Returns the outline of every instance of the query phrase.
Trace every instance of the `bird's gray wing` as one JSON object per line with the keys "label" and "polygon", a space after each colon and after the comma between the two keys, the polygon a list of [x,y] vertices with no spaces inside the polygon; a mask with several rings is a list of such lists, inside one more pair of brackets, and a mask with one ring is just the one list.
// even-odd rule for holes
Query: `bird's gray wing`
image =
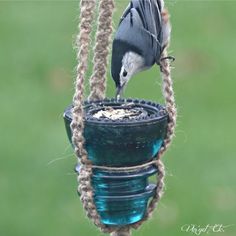
{"label": "bird's gray wing", "polygon": [[161,28],[161,13],[160,15],[161,9],[161,5],[160,0],[132,0],[128,6],[125,10],[120,20],[119,24],[125,19],[128,14],[130,14],[130,24],[132,25],[134,20],[133,15],[131,10],[134,8],[138,12],[140,19],[142,23],[142,27],[152,35],[155,35],[157,39],[160,34]]}
{"label": "bird's gray wing", "polygon": [[161,29],[161,9],[159,5],[160,4],[159,0],[132,0],[130,4],[131,6],[131,8],[135,8],[139,14],[140,17],[143,24],[143,27],[151,33],[158,36],[159,33]]}
{"label": "bird's gray wing", "polygon": [[[143,26],[143,25],[139,12],[134,8],[132,8],[125,18],[122,21],[117,30],[114,40],[114,42],[119,41],[119,43],[125,43],[126,47],[125,51],[133,51],[141,55],[145,60],[146,65],[144,66],[149,66],[153,65],[154,62],[155,64],[155,50],[153,49],[152,40],[152,36]],[[123,44],[123,48],[124,50],[124,46]]]}
{"label": "bird's gray wing", "polygon": [[120,19],[119,26],[121,23],[126,17],[130,12],[131,8],[131,2],[127,7],[123,13],[123,14]]}
{"label": "bird's gray wing", "polygon": [[162,27],[161,12],[161,8],[160,1],[158,0],[132,0],[130,6],[135,9],[138,13],[144,29],[151,37],[151,41],[153,49],[156,53],[156,60],[159,61],[160,54],[161,50],[162,40]]}

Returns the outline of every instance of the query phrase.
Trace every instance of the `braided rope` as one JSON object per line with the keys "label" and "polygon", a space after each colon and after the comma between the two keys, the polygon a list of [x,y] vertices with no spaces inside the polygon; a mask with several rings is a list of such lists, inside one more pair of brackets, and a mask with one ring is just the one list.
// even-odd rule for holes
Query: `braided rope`
{"label": "braided rope", "polygon": [[83,146],[84,142],[83,131],[84,126],[83,117],[84,116],[83,105],[84,85],[85,75],[87,68],[88,55],[90,42],[90,34],[92,29],[93,13],[95,9],[96,4],[96,0],[81,0],[80,5],[81,12],[80,13],[80,24],[79,26],[80,32],[76,39],[77,57],[78,64],[76,68],[76,72],[77,76],[75,82],[75,93],[73,99],[73,104],[72,119],[71,128],[73,136],[72,137],[72,142],[73,142],[76,155],[81,158],[83,163],[85,163],[87,159],[87,154],[86,150],[84,150]]}
{"label": "braided rope", "polygon": [[106,233],[110,233],[117,229],[105,225],[101,223],[100,217],[98,213],[94,202],[93,193],[93,188],[91,184],[92,170],[91,166],[85,165],[81,165],[81,166],[78,178],[79,185],[78,190],[80,192],[81,196],[80,198],[83,204],[83,206],[86,212],[87,217],[91,219],[94,224],[103,232]]}
{"label": "braided rope", "polygon": [[165,101],[166,110],[167,110],[169,116],[169,120],[167,130],[167,135],[164,141],[164,143],[159,153],[161,157],[171,143],[172,139],[174,135],[175,127],[176,125],[177,113],[173,88],[173,83],[171,77],[171,68],[170,63],[168,59],[168,55],[167,50],[169,46],[170,42],[170,38],[171,28],[169,17],[170,18],[169,14],[167,10],[168,9],[164,9],[162,13],[162,18],[163,22],[166,26],[166,28],[169,28],[169,36],[166,40],[165,45],[165,49],[163,50],[160,62],[160,66],[162,79],[163,90],[163,94]]}
{"label": "braided rope", "polygon": [[[155,194],[155,195],[150,202],[145,216],[142,220],[132,225],[133,229],[138,229],[142,224],[143,222],[147,220],[151,217],[153,212],[157,205],[163,194],[164,185],[165,169],[164,165],[161,160],[161,157],[167,149],[171,142],[174,134],[174,132],[176,121],[177,111],[176,113],[175,103],[172,80],[171,79],[170,68],[170,64],[168,60],[162,60],[160,65],[161,67],[161,71],[163,87],[163,94],[165,99],[166,107],[167,111],[169,115],[169,121],[167,127],[167,134],[165,139],[156,159],[155,163],[158,169],[157,178],[157,188]],[[167,49],[165,49],[162,54],[162,58],[165,58],[167,55]]]}
{"label": "braided rope", "polygon": [[111,236],[130,236],[130,227],[123,227],[116,230],[116,231],[111,234]]}
{"label": "braided rope", "polygon": [[[73,99],[73,105],[71,129],[72,131],[72,141],[74,145],[75,152],[78,158],[78,162],[81,162],[81,166],[78,178],[79,185],[78,190],[81,195],[81,200],[86,214],[93,222],[97,226],[105,233],[110,233],[116,230],[116,227],[109,227],[101,223],[100,217],[96,209],[93,197],[93,188],[91,184],[92,170],[91,162],[88,158],[87,152],[84,147],[85,140],[83,136],[84,124],[83,116],[84,117],[83,103],[85,74],[88,67],[88,59],[90,40],[90,36],[92,28],[93,17],[96,5],[96,0],[81,0],[80,5],[80,24],[79,26],[80,32],[76,39],[77,55],[78,65],[76,69],[77,74],[75,86],[75,93]],[[111,19],[114,6],[113,0],[101,0],[100,7],[101,12],[99,18],[99,26],[97,36],[95,63],[94,67],[97,72],[95,75],[105,77],[107,62],[107,57],[109,53],[108,48],[104,51],[103,47],[109,44],[110,36],[112,32]],[[101,37],[105,37],[106,39],[103,38],[106,43],[104,45]],[[105,80],[101,80],[101,84],[105,84]],[[111,28],[103,32],[106,27]],[[99,94],[105,93],[105,89]],[[103,58],[102,63],[100,60],[102,56]],[[94,87],[98,85],[92,83]],[[104,21],[105,26],[102,25]],[[102,85],[101,87],[106,87]]]}
{"label": "braided rope", "polygon": [[[167,60],[165,60],[161,61],[161,71],[163,83],[163,95],[165,99],[165,105],[169,116],[169,120],[167,128],[167,134],[162,147],[159,153],[160,156],[164,155],[163,154],[169,146],[170,145],[173,138],[176,124],[177,113],[173,88],[173,83],[171,77],[170,67],[170,63],[167,58]],[[163,53],[163,58],[167,57],[167,52],[165,49]]]}
{"label": "braided rope", "polygon": [[[167,50],[169,45],[170,37],[167,40],[165,48],[162,53],[160,63],[161,76],[162,76],[163,95],[165,100],[165,104],[169,117],[167,128],[167,133],[161,149],[158,154],[155,163],[158,169],[157,180],[157,187],[155,195],[149,204],[145,217],[140,221],[131,226],[136,229],[140,227],[143,222],[147,220],[151,217],[153,212],[157,205],[163,194],[164,185],[165,169],[164,165],[161,160],[161,157],[167,149],[171,143],[173,137],[176,124],[177,113],[176,109],[174,93],[173,88],[173,83],[171,77],[171,70],[170,63],[168,59],[166,59],[168,55]],[[170,27],[169,15],[167,10],[164,8],[162,15],[162,21]]]}
{"label": "braided rope", "polygon": [[97,212],[93,199],[93,189],[91,185],[92,168],[88,164],[92,163],[88,159],[86,150],[84,148],[84,143],[85,141],[83,136],[84,124],[83,118],[84,116],[83,106],[84,86],[85,74],[87,70],[87,65],[89,49],[90,41],[90,35],[92,28],[93,15],[95,10],[96,4],[96,0],[81,0],[80,5],[80,24],[79,26],[80,32],[76,39],[77,55],[78,64],[76,68],[77,75],[75,85],[75,93],[73,99],[73,105],[71,129],[73,134],[72,141],[74,145],[74,149],[77,156],[82,165],[78,178],[79,184],[78,190],[81,194],[81,199],[84,208],[88,217],[93,220],[94,224],[99,227],[105,232],[111,232],[100,222],[100,218]]}
{"label": "braided rope", "polygon": [[93,61],[94,65],[93,69],[93,73],[90,79],[90,85],[91,91],[89,96],[89,100],[100,100],[105,98],[106,86],[106,78],[107,66],[108,62],[109,48],[112,32],[112,15],[114,11],[115,3],[114,5],[114,0],[100,0],[99,11],[100,12],[98,20],[98,26],[96,36],[96,41],[94,57]]}
{"label": "braided rope", "polygon": [[[73,98],[74,107],[72,113],[72,118],[71,129],[73,134],[72,139],[75,148],[75,152],[81,164],[80,172],[78,177],[79,185],[78,190],[81,194],[81,200],[87,215],[93,222],[97,226],[105,233],[112,233],[111,236],[129,236],[131,227],[137,228],[146,220],[150,217],[156,205],[160,199],[163,193],[165,171],[164,166],[160,158],[169,145],[173,136],[176,119],[176,113],[174,97],[170,72],[170,66],[168,60],[161,60],[161,70],[163,85],[163,93],[166,103],[166,108],[169,115],[169,121],[167,129],[167,134],[163,146],[154,162],[159,170],[157,176],[158,177],[157,184],[156,194],[150,202],[144,219],[130,226],[120,228],[118,227],[110,227],[101,223],[93,198],[93,189],[91,184],[92,170],[93,167],[91,162],[88,158],[87,152],[84,148],[84,136],[83,138],[84,123],[83,119],[84,115],[83,107],[84,85],[85,74],[87,70],[88,53],[89,49],[91,28],[92,26],[93,16],[96,4],[96,0],[81,0],[80,7],[81,11],[80,16],[80,33],[77,38],[76,43],[78,51],[77,55],[78,65],[76,69],[77,73],[75,94]],[[100,11],[98,29],[96,36],[96,42],[94,60],[94,73],[91,77],[90,81],[91,91],[89,98],[92,100],[101,99],[105,97],[105,79],[110,38],[112,31],[112,13],[114,9],[114,0],[101,0],[99,7]],[[162,54],[162,58],[167,57],[167,50],[165,49]]]}
{"label": "braided rope", "polygon": [[157,204],[161,198],[163,194],[164,184],[165,170],[164,165],[160,159],[159,160],[160,156],[158,154],[158,158],[156,162],[156,165],[158,169],[157,178],[157,186],[156,190],[155,195],[150,202],[148,206],[148,208],[145,215],[143,219],[136,223],[131,225],[132,228],[137,229],[147,220],[151,217],[153,212],[156,207]]}

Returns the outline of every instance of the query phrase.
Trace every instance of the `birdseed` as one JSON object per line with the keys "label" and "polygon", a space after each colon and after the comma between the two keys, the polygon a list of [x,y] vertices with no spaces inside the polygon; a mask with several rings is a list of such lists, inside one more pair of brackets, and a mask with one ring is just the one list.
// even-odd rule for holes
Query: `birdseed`
{"label": "birdseed", "polygon": [[144,115],[141,113],[147,113],[144,109],[140,108],[125,109],[121,108],[114,109],[113,107],[106,107],[105,110],[101,110],[97,112],[94,114],[93,115],[94,118],[101,119],[119,120],[124,119],[134,119],[140,116],[140,115]]}

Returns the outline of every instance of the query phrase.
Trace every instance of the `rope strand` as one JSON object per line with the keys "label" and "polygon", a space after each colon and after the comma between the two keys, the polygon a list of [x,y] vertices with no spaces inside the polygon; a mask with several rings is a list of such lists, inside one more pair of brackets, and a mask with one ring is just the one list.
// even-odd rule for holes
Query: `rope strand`
{"label": "rope strand", "polygon": [[[161,71],[163,87],[163,95],[165,99],[165,103],[166,109],[169,115],[169,120],[167,128],[167,133],[163,146],[160,151],[159,153],[162,157],[163,154],[169,146],[170,145],[173,138],[176,124],[177,113],[173,88],[173,83],[171,77],[171,72],[170,63],[168,59],[166,60],[162,60],[161,63]],[[162,56],[162,57],[166,57],[167,56],[167,52],[165,49]]]}
{"label": "rope strand", "polygon": [[106,76],[108,60],[109,51],[109,47],[111,39],[112,30],[112,17],[114,10],[115,5],[113,0],[100,0],[99,11],[100,12],[98,20],[98,25],[96,37],[96,43],[94,51],[95,51],[93,62],[94,64],[93,73],[90,79],[90,85],[91,91],[89,96],[89,100],[101,100],[105,98],[106,86]]}
{"label": "rope strand", "polygon": [[[158,167],[157,182],[157,186],[155,195],[149,204],[145,217],[140,221],[132,225],[129,225],[125,227],[110,227],[102,224],[94,202],[93,195],[94,195],[91,183],[92,172],[93,166],[91,162],[88,158],[87,152],[84,147],[84,143],[85,141],[83,136],[84,124],[84,115],[83,104],[85,75],[87,70],[90,39],[93,17],[96,5],[96,0],[81,0],[80,5],[80,32],[76,40],[78,65],[76,69],[77,75],[75,85],[75,94],[73,98],[73,105],[71,129],[72,131],[72,141],[74,145],[75,152],[81,165],[80,172],[78,177],[79,185],[78,190],[81,194],[81,200],[87,215],[93,222],[97,226],[105,233],[111,233],[112,236],[129,236],[131,227],[136,229],[151,216],[163,193],[165,171],[164,166],[161,160],[161,157],[170,144],[173,137],[176,123],[176,113],[175,102],[170,70],[170,63],[167,59],[167,45],[162,54],[163,60],[160,61],[163,89],[163,95],[165,99],[166,107],[169,116],[169,120],[167,130],[167,134],[163,146],[155,160],[152,162]],[[99,11],[99,19],[96,39],[93,74],[90,79],[91,92],[89,98],[91,100],[103,99],[105,97],[106,83],[106,76],[107,60],[109,52],[109,45],[112,32],[112,14],[114,10],[114,0],[100,0]],[[162,18],[169,24],[169,18],[163,18],[169,16],[165,13]]]}
{"label": "rope strand", "polygon": [[[85,76],[88,66],[88,60],[90,40],[93,19],[96,6],[96,0],[81,0],[80,7],[81,10],[80,15],[80,24],[79,26],[80,32],[76,40],[77,56],[78,65],[76,69],[77,75],[75,85],[75,94],[73,98],[73,105],[71,129],[72,131],[72,141],[74,145],[75,152],[78,158],[78,162],[82,162],[78,179],[79,184],[78,189],[81,195],[81,200],[86,214],[93,222],[97,226],[105,233],[110,233],[117,229],[116,227],[109,227],[101,223],[100,217],[95,206],[93,195],[93,188],[91,184],[92,170],[91,162],[88,158],[87,152],[84,147],[85,140],[83,136],[84,124],[83,116],[84,117],[83,103]],[[97,35],[97,41],[95,49],[94,66],[95,73],[91,83],[92,92],[95,91],[98,96],[104,96],[105,92],[105,78],[107,63],[107,57],[109,53],[108,47],[110,38],[112,31],[111,25],[112,19],[112,14],[114,6],[113,0],[101,0],[100,3],[99,25]],[[101,83],[99,93],[96,92],[95,87]],[[100,77],[101,81],[97,83]]]}
{"label": "rope strand", "polygon": [[123,227],[119,229],[112,233],[111,232],[111,236],[130,236],[131,235],[130,231],[130,227]]}
{"label": "rope strand", "polygon": [[96,0],[81,0],[80,5],[81,12],[80,13],[80,23],[79,28],[80,32],[76,39],[77,57],[78,64],[76,68],[76,74],[77,74],[75,82],[75,93],[73,99],[73,104],[72,119],[71,128],[73,136],[72,137],[72,142],[73,142],[76,155],[81,158],[82,162],[86,163],[87,155],[87,151],[83,148],[84,140],[83,134],[84,124],[83,119],[84,115],[83,106],[84,86],[85,74],[87,70],[87,65],[89,49],[90,41],[90,34],[92,29],[93,13],[95,9],[96,4]]}
{"label": "rope strand", "polygon": [[92,168],[85,165],[92,163],[88,160],[87,153],[84,147],[84,143],[85,141],[83,136],[84,124],[83,118],[84,116],[83,106],[84,86],[85,74],[87,70],[88,64],[88,59],[90,40],[90,35],[92,28],[93,15],[95,10],[96,4],[96,0],[81,0],[80,7],[81,10],[80,15],[80,24],[79,26],[80,32],[76,40],[77,53],[77,57],[78,65],[76,69],[77,75],[75,85],[75,94],[73,98],[73,105],[71,129],[72,131],[72,141],[74,145],[75,152],[78,158],[78,162],[82,162],[81,170],[78,177],[79,185],[78,190],[81,194],[81,199],[84,208],[88,217],[93,220],[94,224],[99,227],[105,232],[107,232],[106,227],[100,222],[100,218],[97,212],[96,207],[93,200],[93,189],[91,185]]}
{"label": "rope strand", "polygon": [[[162,76],[163,95],[165,100],[165,104],[169,117],[167,128],[167,133],[164,141],[162,147],[159,152],[155,163],[158,169],[157,180],[157,187],[155,195],[149,204],[145,217],[140,221],[131,226],[136,229],[140,227],[144,221],[148,220],[152,215],[152,214],[163,194],[164,184],[165,170],[164,165],[161,160],[162,156],[169,146],[171,142],[174,135],[174,129],[175,131],[177,113],[175,103],[173,88],[173,83],[171,77],[171,69],[167,51],[170,41],[170,34],[168,38],[166,38],[165,47],[162,53],[160,62],[161,78]],[[162,19],[165,24],[170,28],[171,28],[170,24],[168,11],[164,8],[162,14]]]}

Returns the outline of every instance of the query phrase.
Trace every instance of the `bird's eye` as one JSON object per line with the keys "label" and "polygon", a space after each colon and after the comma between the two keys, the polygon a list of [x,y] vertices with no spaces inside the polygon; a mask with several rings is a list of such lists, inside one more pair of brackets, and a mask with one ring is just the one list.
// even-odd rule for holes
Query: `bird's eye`
{"label": "bird's eye", "polygon": [[127,75],[127,71],[125,69],[123,72],[123,77],[126,77]]}

